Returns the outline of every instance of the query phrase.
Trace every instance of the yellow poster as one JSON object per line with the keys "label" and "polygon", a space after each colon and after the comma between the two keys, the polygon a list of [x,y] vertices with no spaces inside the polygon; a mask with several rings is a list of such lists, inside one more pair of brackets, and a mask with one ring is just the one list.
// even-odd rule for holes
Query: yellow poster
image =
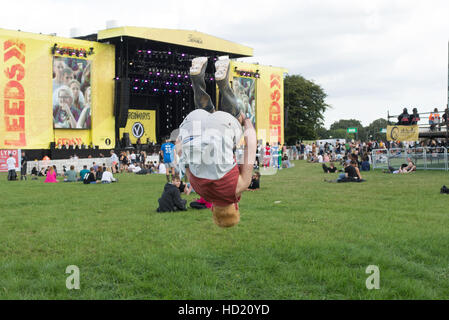
{"label": "yellow poster", "polygon": [[156,142],[156,110],[143,110],[129,109],[127,123],[125,128],[120,128],[120,137],[122,137],[124,132],[128,133],[132,144],[135,144],[139,138],[142,144],[146,143],[148,138],[152,142]]}
{"label": "yellow poster", "polygon": [[387,132],[386,134],[387,140],[392,141],[418,141],[419,139],[419,132],[418,125],[405,126],[401,126],[400,125],[396,126],[387,126]]}

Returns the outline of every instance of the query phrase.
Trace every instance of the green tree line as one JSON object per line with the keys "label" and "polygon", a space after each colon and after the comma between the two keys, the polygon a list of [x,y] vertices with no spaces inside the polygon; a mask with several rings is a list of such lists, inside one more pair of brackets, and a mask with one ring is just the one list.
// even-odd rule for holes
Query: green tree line
{"label": "green tree line", "polygon": [[[325,101],[327,95],[321,86],[299,75],[287,75],[284,80],[284,107],[286,115],[285,122],[285,141],[289,144],[293,144],[300,140],[309,140],[335,138],[356,139],[364,141],[372,139],[375,140],[386,140],[385,133],[381,133],[381,129],[386,128],[388,121],[382,118],[375,120],[365,128],[358,119],[344,119],[334,122],[328,130],[324,126],[324,113],[330,106]],[[357,128],[357,133],[348,133],[346,128]]]}

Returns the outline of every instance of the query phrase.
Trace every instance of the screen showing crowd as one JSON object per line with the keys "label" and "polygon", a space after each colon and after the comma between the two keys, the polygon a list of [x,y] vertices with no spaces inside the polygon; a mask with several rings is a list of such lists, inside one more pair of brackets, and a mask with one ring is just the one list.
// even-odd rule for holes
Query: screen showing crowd
{"label": "screen showing crowd", "polygon": [[90,129],[91,125],[91,61],[77,58],[68,58],[56,56],[53,59],[53,124],[54,128]]}
{"label": "screen showing crowd", "polygon": [[234,77],[233,82],[233,88],[237,101],[240,110],[244,113],[247,118],[251,119],[253,126],[255,126],[256,115],[256,111],[255,80],[251,78],[238,77]]}

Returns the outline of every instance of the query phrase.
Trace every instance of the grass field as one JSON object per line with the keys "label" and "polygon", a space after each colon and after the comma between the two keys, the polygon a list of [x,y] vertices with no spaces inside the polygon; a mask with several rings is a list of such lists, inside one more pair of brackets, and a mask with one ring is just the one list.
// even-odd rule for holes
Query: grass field
{"label": "grass field", "polygon": [[[155,211],[165,180],[165,176],[124,174],[118,175],[120,182],[112,185],[44,184],[42,180],[8,182],[4,173],[0,177],[0,299],[447,299],[449,295],[449,196],[438,193],[443,184],[449,185],[449,173],[440,171],[421,171],[408,175],[383,174],[379,171],[363,173],[366,183],[326,184],[323,179],[337,176],[324,174],[319,165],[296,160],[294,168],[283,170],[272,176],[261,176],[261,191],[244,193],[240,204],[241,222],[237,227],[221,229],[214,225],[209,210],[159,214]],[[377,265],[380,271],[380,290],[368,290],[364,284],[368,276],[365,272],[368,265]],[[65,268],[75,264],[80,270],[80,290],[67,290]],[[195,195],[186,198],[193,201]]]}

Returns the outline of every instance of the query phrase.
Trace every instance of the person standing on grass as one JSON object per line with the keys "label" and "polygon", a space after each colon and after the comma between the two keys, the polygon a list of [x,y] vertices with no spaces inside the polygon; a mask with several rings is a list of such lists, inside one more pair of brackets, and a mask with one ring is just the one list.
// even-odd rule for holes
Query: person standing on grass
{"label": "person standing on grass", "polygon": [[26,155],[24,151],[22,151],[21,162],[21,180],[27,180],[27,159]]}
{"label": "person standing on grass", "polygon": [[16,171],[16,161],[11,152],[8,157],[7,162],[8,175],[7,179],[8,181],[12,181],[17,179]]}
{"label": "person standing on grass", "polygon": [[[215,111],[215,107],[210,97],[206,92],[205,73],[208,57],[199,57],[192,60],[190,71],[196,109],[187,115],[179,128],[179,134],[176,141],[178,153],[180,157],[180,167],[186,174],[194,190],[207,201],[212,203],[213,220],[219,227],[232,227],[240,221],[240,214],[238,205],[242,192],[246,191],[250,183],[256,156],[257,141],[254,127],[250,119],[246,118],[243,112],[239,110],[237,101],[229,82],[230,61],[228,57],[220,57],[215,63],[215,80],[221,95],[220,111]],[[242,126],[245,130],[245,145],[243,153],[243,163],[237,164],[234,152],[243,133]]]}
{"label": "person standing on grass", "polygon": [[[110,159],[113,173],[116,173],[117,171],[117,166],[119,162],[118,156],[117,156],[113,150],[110,151],[111,156]],[[81,178],[83,178],[82,176]],[[87,167],[86,168],[87,170]]]}
{"label": "person standing on grass", "polygon": [[161,150],[166,171],[166,174],[167,184],[170,180],[170,174],[171,172],[171,177],[172,179],[175,174],[175,167],[174,156],[175,144],[171,143],[169,138],[167,138],[165,143],[161,145]]}
{"label": "person standing on grass", "polygon": [[269,142],[266,142],[266,145],[264,149],[264,168],[270,167],[271,149]]}

